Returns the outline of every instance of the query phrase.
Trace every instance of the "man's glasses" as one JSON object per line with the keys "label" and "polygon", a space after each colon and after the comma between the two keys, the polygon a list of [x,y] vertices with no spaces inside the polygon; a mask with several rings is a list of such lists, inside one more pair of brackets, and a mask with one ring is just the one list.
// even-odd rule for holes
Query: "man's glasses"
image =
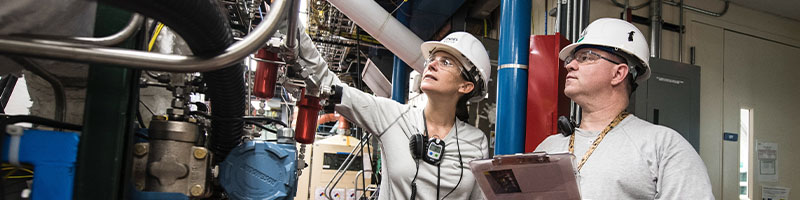
{"label": "man's glasses", "polygon": [[610,62],[614,64],[620,64],[620,62],[615,61],[605,57],[597,53],[590,50],[586,50],[588,51],[582,51],[576,52],[564,59],[565,64],[569,64],[570,63],[574,60],[578,62],[580,64],[590,64],[594,63],[599,59],[603,59]]}

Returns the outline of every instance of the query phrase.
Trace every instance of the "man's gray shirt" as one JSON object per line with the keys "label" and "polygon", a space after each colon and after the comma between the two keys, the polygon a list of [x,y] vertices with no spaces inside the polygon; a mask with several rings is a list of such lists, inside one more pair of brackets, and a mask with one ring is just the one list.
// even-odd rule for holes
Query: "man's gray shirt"
{"label": "man's gray shirt", "polygon": [[[579,173],[578,178],[582,199],[602,200],[609,199],[714,199],[709,179],[705,165],[693,147],[677,132],[667,127],[652,124],[633,115],[629,115],[617,126],[609,132],[588,159]],[[577,129],[574,146],[575,162],[576,166],[601,131],[593,132]],[[537,147],[535,151],[544,151],[550,153],[567,152],[570,138],[559,134],[550,136]]]}

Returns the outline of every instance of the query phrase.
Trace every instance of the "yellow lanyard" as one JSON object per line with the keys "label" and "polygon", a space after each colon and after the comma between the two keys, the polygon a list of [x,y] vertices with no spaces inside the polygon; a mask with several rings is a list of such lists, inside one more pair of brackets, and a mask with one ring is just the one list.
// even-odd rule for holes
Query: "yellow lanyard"
{"label": "yellow lanyard", "polygon": [[[578,171],[580,171],[582,167],[605,136],[612,129],[616,126],[624,119],[630,114],[624,111],[623,111],[600,133],[598,137],[593,143],[591,147],[587,151],[581,160],[578,165]],[[574,148],[575,134],[573,133],[570,138],[569,148],[569,152],[574,154]]]}

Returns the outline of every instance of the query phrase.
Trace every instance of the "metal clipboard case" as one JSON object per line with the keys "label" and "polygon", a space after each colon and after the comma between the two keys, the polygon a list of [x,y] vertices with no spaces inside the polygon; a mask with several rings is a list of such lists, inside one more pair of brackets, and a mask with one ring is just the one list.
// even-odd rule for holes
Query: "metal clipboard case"
{"label": "metal clipboard case", "polygon": [[496,199],[511,200],[523,199],[527,200],[552,199],[581,200],[576,174],[577,170],[573,163],[574,155],[568,153],[550,154],[535,152],[535,153],[511,155],[497,156],[492,159],[473,160],[469,163],[471,170],[487,199],[492,200]]}

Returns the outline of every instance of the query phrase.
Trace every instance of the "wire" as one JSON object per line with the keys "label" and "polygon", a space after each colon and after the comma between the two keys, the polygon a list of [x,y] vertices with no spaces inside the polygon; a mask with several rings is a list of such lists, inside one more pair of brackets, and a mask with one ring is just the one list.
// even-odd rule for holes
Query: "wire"
{"label": "wire", "polygon": [[249,121],[245,120],[244,122],[248,124],[250,124],[258,127],[269,132],[276,133],[277,133],[277,130],[271,129],[265,126],[264,125],[254,121]]}
{"label": "wire", "polygon": [[[5,127],[8,125],[25,122],[52,127],[54,128],[58,128],[76,131],[82,131],[83,126],[74,124],[67,123],[45,118],[29,115],[16,115],[14,116],[8,116],[8,118],[4,120],[0,120],[0,127]],[[0,129],[0,133],[6,134],[6,128]]]}
{"label": "wire", "polygon": [[[24,167],[3,163],[2,166],[3,166],[0,170],[1,171],[11,171],[9,172],[3,176],[3,179],[15,179],[28,178],[32,178],[34,173],[33,171]],[[13,175],[19,170],[30,173],[27,175]]]}
{"label": "wire", "polygon": [[143,119],[143,117],[141,113],[141,112],[137,111],[139,110],[137,109],[136,115],[138,123],[139,123],[139,127],[142,128],[147,128]]}
{"label": "wire", "polygon": [[457,127],[458,125],[457,123],[453,125],[455,126],[455,127],[457,147],[459,157],[460,169],[460,174],[459,179],[455,187],[442,198],[444,199],[452,193],[459,186],[461,181],[462,181],[463,175],[464,165],[463,167],[462,153],[461,155],[459,140]]}
{"label": "wire", "polygon": [[150,106],[147,106],[140,98],[139,102],[152,114],[150,115],[155,115],[153,111],[148,107]]}
{"label": "wire", "polygon": [[402,5],[408,1],[409,0],[403,0],[391,13],[390,11],[390,15],[394,14],[394,12],[398,10]]}
{"label": "wire", "polygon": [[8,176],[4,178],[8,179],[12,179],[27,178],[31,178],[34,176],[32,175],[25,175],[23,176]]}
{"label": "wire", "polygon": [[31,170],[26,168],[18,167],[3,167],[2,170],[3,171],[13,170],[20,169],[23,171],[27,172],[31,174],[33,174],[35,173]]}
{"label": "wire", "polygon": [[285,127],[288,127],[288,125],[282,121],[278,119],[268,118],[270,117],[256,116],[246,116],[242,118],[246,121],[264,121],[279,124]]}
{"label": "wire", "polygon": [[163,29],[164,25],[163,23],[159,22],[150,41],[149,42],[147,51],[150,52],[152,49],[156,40],[156,39],[160,33],[161,30]]}

